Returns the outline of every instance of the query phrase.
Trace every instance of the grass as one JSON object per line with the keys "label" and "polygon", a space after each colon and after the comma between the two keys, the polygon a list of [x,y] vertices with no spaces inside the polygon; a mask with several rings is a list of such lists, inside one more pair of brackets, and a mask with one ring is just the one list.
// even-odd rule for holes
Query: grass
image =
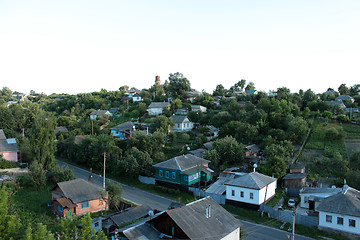
{"label": "grass", "polygon": [[342,126],[344,131],[346,132],[346,138],[353,139],[360,139],[360,127],[359,125],[347,124],[343,124]]}
{"label": "grass", "polygon": [[[286,199],[286,194],[284,190],[280,188],[278,188],[277,187],[276,192],[275,196],[265,205],[272,207],[274,207],[281,199],[282,198]],[[285,201],[284,202],[285,204]]]}

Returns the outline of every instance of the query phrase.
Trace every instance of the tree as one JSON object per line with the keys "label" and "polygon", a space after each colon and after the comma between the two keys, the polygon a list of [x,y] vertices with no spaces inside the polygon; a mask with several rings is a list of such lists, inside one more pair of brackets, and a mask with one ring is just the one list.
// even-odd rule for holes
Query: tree
{"label": "tree", "polygon": [[183,99],[186,95],[187,92],[191,90],[190,83],[188,79],[184,77],[182,73],[176,72],[177,73],[170,74],[168,80],[169,78],[169,91],[172,97],[174,98],[178,98]]}
{"label": "tree", "polygon": [[271,156],[268,160],[271,171],[274,176],[274,177],[279,178],[285,175],[286,174],[287,164],[287,163],[284,157],[278,156]]}
{"label": "tree", "polygon": [[256,127],[250,124],[241,122],[239,121],[231,121],[223,125],[220,129],[219,136],[222,137],[228,136],[232,136],[238,141],[245,144],[249,143],[254,140],[254,138],[258,135],[258,131]]}
{"label": "tree", "polygon": [[350,90],[349,89],[346,85],[347,84],[341,84],[338,89],[338,90],[341,96],[342,95],[348,95],[350,94]]}
{"label": "tree", "polygon": [[56,123],[53,115],[44,111],[40,111],[35,117],[34,122],[30,133],[31,153],[32,151],[33,160],[37,160],[38,162],[42,164],[45,169],[50,169],[55,166],[55,154],[56,150],[55,139],[56,139],[55,135],[55,131]]}
{"label": "tree", "polygon": [[9,214],[9,198],[8,193],[5,188],[5,187],[1,186],[0,189],[0,240],[14,239],[17,235],[20,229],[20,224],[18,220],[15,216],[16,215]]}
{"label": "tree", "polygon": [[183,108],[182,107],[182,103],[180,99],[177,98],[173,100],[170,104],[170,109],[173,114],[177,109]]}
{"label": "tree", "polygon": [[153,131],[158,131],[162,132],[166,134],[168,134],[171,129],[174,125],[174,124],[171,118],[166,117],[166,116],[161,115],[156,117],[151,126]]}
{"label": "tree", "polygon": [[42,164],[36,160],[32,162],[29,169],[29,179],[31,183],[34,187],[44,187],[46,184],[46,172],[44,169]]}
{"label": "tree", "polygon": [[224,95],[226,90],[222,84],[219,84],[219,86],[218,84],[213,92],[213,96],[222,96]]}
{"label": "tree", "polygon": [[315,93],[310,89],[309,89],[304,93],[303,98],[303,107],[306,107],[308,104],[309,103],[317,99],[317,97]]}
{"label": "tree", "polygon": [[354,85],[350,87],[350,95],[352,96],[359,95],[360,93],[360,84],[354,84]]}
{"label": "tree", "polygon": [[109,206],[113,206],[118,210],[119,210],[118,208],[121,201],[122,188],[120,184],[117,184],[111,181],[110,180],[107,184],[106,189],[108,193],[109,205]]}
{"label": "tree", "polygon": [[251,82],[246,86],[245,90],[255,90],[255,84],[252,82]]}
{"label": "tree", "polygon": [[288,120],[288,126],[287,130],[289,138],[290,139],[295,142],[298,143],[300,143],[304,138],[308,129],[308,124],[303,118],[299,117],[290,117],[290,120]]}

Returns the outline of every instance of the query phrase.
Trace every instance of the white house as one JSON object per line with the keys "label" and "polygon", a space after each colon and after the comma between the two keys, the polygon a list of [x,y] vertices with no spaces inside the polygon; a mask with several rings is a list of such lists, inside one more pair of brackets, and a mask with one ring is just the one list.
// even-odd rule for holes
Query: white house
{"label": "white house", "polygon": [[163,108],[169,108],[170,104],[169,102],[153,102],[149,105],[148,109],[148,113],[150,116],[154,116],[162,114]]}
{"label": "white house", "polygon": [[203,106],[199,105],[191,105],[191,110],[197,112],[197,111],[206,112],[207,110],[207,108]]}
{"label": "white house", "polygon": [[316,211],[317,208],[322,200],[326,198],[341,192],[342,188],[320,188],[306,187],[301,190],[300,191],[299,195],[301,199],[300,203],[300,207],[303,208],[307,208],[307,209]]}
{"label": "white house", "polygon": [[140,94],[138,93],[137,93],[132,96],[133,102],[138,102],[142,101],[142,98]]}
{"label": "white house", "polygon": [[172,115],[171,117],[174,123],[173,131],[176,132],[185,132],[189,131],[193,129],[194,125],[187,117],[188,116],[180,115]]}
{"label": "white house", "polygon": [[358,239],[360,232],[360,191],[352,188],[345,185],[341,192],[327,198],[322,201],[317,208],[319,215],[319,229],[327,229],[331,230],[340,231],[347,234],[355,234],[354,238]]}
{"label": "white house", "polygon": [[275,195],[275,191],[277,186],[277,179],[254,171],[243,175],[225,183],[226,189],[226,201],[230,203],[241,205],[257,207],[270,199]]}

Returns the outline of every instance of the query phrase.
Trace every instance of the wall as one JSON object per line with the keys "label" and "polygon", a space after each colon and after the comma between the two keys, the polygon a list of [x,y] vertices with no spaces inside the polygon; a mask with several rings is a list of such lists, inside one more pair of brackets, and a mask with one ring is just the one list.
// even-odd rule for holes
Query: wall
{"label": "wall", "polygon": [[152,108],[148,109],[148,114],[151,116],[162,114],[162,108]]}
{"label": "wall", "polygon": [[[259,205],[260,203],[259,194],[259,190],[245,188],[232,186],[226,186],[226,199],[232,200],[235,201],[244,202],[252,204]],[[253,193],[253,199],[250,199],[250,193]],[[241,192],[244,192],[244,197],[241,197]],[[232,196],[232,190],[234,190],[234,196]]]}
{"label": "wall", "polygon": [[[360,218],[358,217],[349,216],[330,213],[320,211],[319,214],[319,227],[325,227],[351,233],[356,234],[360,234]],[[341,225],[337,224],[337,217],[341,217],[344,218],[343,225]],[[355,227],[350,227],[349,224],[349,219],[352,219],[356,221],[355,223]],[[332,217],[332,223],[326,222],[326,215],[331,215]]]}
{"label": "wall", "polygon": [[221,239],[224,240],[240,240],[240,228],[235,229],[233,232],[232,232],[223,238]]}
{"label": "wall", "polygon": [[99,199],[94,199],[89,201],[89,207],[87,208],[81,209],[81,203],[77,203],[77,206],[75,210],[75,214],[78,216],[80,216],[84,215],[89,212],[95,212],[103,210],[105,210],[105,205],[106,205],[104,201],[100,201]]}
{"label": "wall", "polygon": [[0,154],[4,156],[2,157],[6,160],[16,162],[18,161],[18,156],[17,152],[4,152],[0,153]]}
{"label": "wall", "polygon": [[[276,181],[272,182],[272,183],[268,185],[267,189],[266,191],[266,187],[265,187],[261,189],[259,194],[260,200],[259,204],[262,204],[264,201],[265,198],[265,202],[271,198],[275,195],[275,191],[277,186],[277,181]],[[265,197],[265,193],[266,195],[266,200]]]}

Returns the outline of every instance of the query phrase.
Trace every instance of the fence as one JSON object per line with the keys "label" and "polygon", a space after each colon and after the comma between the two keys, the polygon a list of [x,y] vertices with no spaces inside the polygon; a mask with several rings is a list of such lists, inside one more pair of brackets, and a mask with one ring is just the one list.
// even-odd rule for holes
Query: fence
{"label": "fence", "polygon": [[[275,210],[271,207],[267,206],[260,206],[260,211],[264,210],[264,212],[268,213],[270,217],[275,218],[281,221],[286,222],[290,222],[290,224],[293,220],[293,215],[292,211]],[[295,217],[295,223],[311,227],[318,226],[319,222],[319,217],[301,215],[297,214]]]}
{"label": "fence", "polygon": [[[220,195],[207,193],[203,190],[200,190],[200,195],[201,197],[205,197],[209,196],[218,203],[221,204],[225,204],[225,199],[226,199],[225,195]],[[199,189],[197,188],[189,187],[188,190],[193,193],[194,196],[199,196]]]}

